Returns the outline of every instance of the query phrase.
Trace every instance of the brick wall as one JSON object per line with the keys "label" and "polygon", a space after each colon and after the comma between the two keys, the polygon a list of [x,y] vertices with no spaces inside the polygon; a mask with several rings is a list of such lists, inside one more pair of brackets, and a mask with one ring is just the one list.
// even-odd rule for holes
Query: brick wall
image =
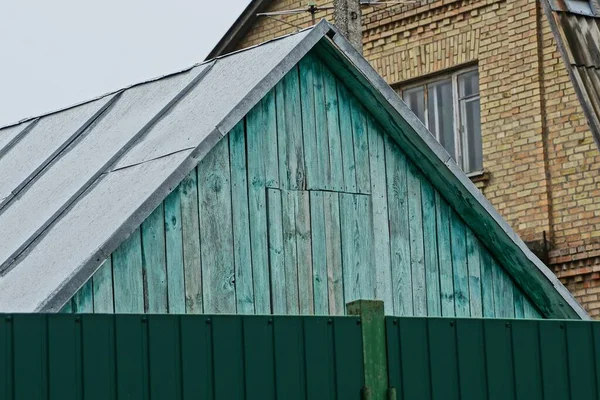
{"label": "brick wall", "polygon": [[[600,317],[600,302],[597,297],[600,288],[600,154],[597,150],[540,5],[536,0],[423,0],[417,3],[363,9],[363,33],[364,55],[390,84],[399,86],[409,81],[462,66],[477,64],[480,78],[481,115],[485,178],[476,184],[526,242],[536,249],[544,248],[545,239],[549,250],[547,262],[593,316]],[[296,30],[277,21],[262,17],[239,46],[243,48]],[[305,1],[275,0],[269,11],[307,7]],[[281,17],[290,23],[303,27],[310,26],[310,14]],[[316,19],[332,16],[322,11]],[[331,5],[331,1],[318,1],[318,5]]]}

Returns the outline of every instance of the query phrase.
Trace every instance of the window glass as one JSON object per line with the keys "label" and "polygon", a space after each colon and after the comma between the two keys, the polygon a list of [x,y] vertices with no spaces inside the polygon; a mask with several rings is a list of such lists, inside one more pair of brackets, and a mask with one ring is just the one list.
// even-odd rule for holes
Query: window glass
{"label": "window glass", "polygon": [[428,102],[427,100],[428,122],[429,129],[454,159],[456,159],[456,155],[454,133],[454,115],[453,108],[452,79],[444,79],[429,84],[427,88]]}
{"label": "window glass", "polygon": [[423,123],[425,123],[425,107],[424,90],[423,85],[419,87],[415,87],[404,91],[403,96],[405,102],[408,106]]}
{"label": "window glass", "polygon": [[467,172],[483,171],[481,132],[480,121],[480,103],[479,98],[469,100],[461,100],[461,114],[463,137],[464,171]]}
{"label": "window glass", "polygon": [[470,71],[472,72],[465,73],[458,76],[459,88],[459,97],[461,98],[476,95],[478,95],[479,91],[478,84],[478,71]]}

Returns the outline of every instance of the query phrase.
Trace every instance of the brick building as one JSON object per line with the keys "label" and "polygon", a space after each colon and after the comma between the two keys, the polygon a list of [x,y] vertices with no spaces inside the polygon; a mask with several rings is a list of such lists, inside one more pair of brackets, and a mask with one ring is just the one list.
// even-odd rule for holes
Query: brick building
{"label": "brick building", "polygon": [[[484,194],[509,222],[522,238],[557,274],[593,317],[600,317],[600,155],[584,111],[589,119],[593,112],[582,107],[589,95],[578,90],[576,78],[561,57],[569,58],[572,34],[560,28],[561,17],[556,4],[524,0],[422,0],[403,4],[362,5],[363,53],[380,74],[393,86],[469,175]],[[257,44],[311,24],[311,16],[308,12],[257,18],[256,13],[306,8],[306,2],[297,0],[255,1],[248,7],[213,51],[209,57]],[[580,21],[577,30],[588,46],[597,47],[600,40],[600,4],[577,0],[569,0],[565,7],[567,17],[574,10],[572,21]],[[596,74],[597,84],[591,81],[588,86],[600,93],[600,55],[590,51],[586,70]],[[314,17],[332,19],[331,1],[319,1],[316,6],[322,8]]]}

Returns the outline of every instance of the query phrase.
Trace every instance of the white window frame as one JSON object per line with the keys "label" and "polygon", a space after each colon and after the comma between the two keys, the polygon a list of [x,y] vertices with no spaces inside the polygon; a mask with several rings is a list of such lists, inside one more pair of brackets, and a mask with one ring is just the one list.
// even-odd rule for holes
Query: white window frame
{"label": "white window frame", "polygon": [[[478,66],[474,66],[458,69],[451,72],[440,74],[416,81],[405,86],[398,88],[397,91],[401,98],[404,99],[404,91],[419,87],[423,87],[424,99],[424,124],[431,133],[429,126],[428,85],[443,80],[451,80],[452,87],[454,131],[454,141],[455,149],[457,154],[451,156],[456,157],[457,164],[464,170],[468,171],[468,158],[463,157],[467,145],[463,127],[461,126],[462,118],[460,107],[460,100],[473,101],[480,100],[479,83],[478,84],[478,94],[466,96],[461,98],[459,95],[458,76],[469,72],[478,71]],[[474,170],[466,174],[472,176],[480,175],[485,171],[481,170]],[[435,139],[439,141],[440,129],[436,129]]]}

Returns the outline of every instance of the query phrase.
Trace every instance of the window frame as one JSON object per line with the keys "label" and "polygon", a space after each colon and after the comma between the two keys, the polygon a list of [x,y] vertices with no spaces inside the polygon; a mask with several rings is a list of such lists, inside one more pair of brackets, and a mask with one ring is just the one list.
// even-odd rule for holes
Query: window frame
{"label": "window frame", "polygon": [[[479,79],[479,74],[478,65],[472,65],[456,69],[446,72],[429,76],[422,79],[418,78],[410,82],[405,85],[397,86],[396,91],[404,102],[404,91],[416,88],[422,87],[424,98],[424,121],[422,121],[427,129],[431,132],[429,128],[428,86],[432,83],[450,79],[452,87],[452,96],[454,139],[454,144],[457,154],[451,156],[456,157],[457,163],[463,171],[467,169],[468,157],[465,162],[464,154],[466,153],[464,147],[467,143],[464,130],[460,123],[462,123],[460,105],[460,101],[464,100],[469,101],[480,100]],[[477,95],[471,95],[460,97],[458,79],[459,76],[474,71],[478,72]],[[474,170],[466,173],[468,177],[482,175],[484,171],[483,165],[481,170]],[[439,143],[441,143],[439,136],[439,128],[434,136]],[[480,131],[481,129],[481,119],[480,122]]]}

